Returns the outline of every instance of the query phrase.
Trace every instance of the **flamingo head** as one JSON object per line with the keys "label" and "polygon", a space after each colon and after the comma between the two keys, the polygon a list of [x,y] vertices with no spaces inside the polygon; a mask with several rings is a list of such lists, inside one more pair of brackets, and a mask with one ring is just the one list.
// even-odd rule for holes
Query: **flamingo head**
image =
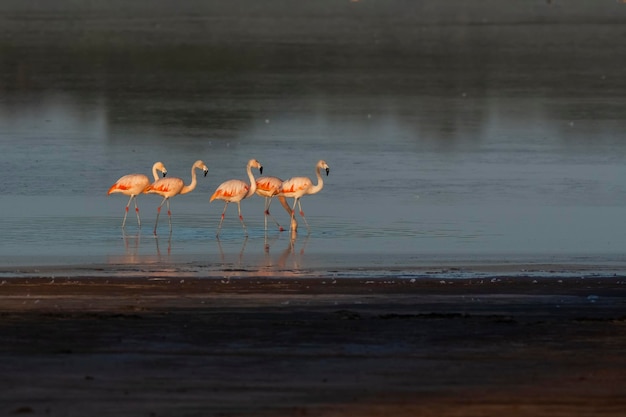
{"label": "flamingo head", "polygon": [[248,162],[248,166],[254,168],[258,168],[261,175],[263,172],[263,167],[258,160],[254,159],[252,159]]}
{"label": "flamingo head", "polygon": [[193,168],[195,168],[203,170],[204,176],[205,177],[206,177],[208,173],[208,169],[207,167],[202,160],[199,160],[194,163]]}
{"label": "flamingo head", "polygon": [[162,173],[162,176],[165,177],[167,173],[167,169],[166,168],[162,162],[156,162],[154,166],[154,168]]}
{"label": "flamingo head", "polygon": [[320,160],[317,165],[318,168],[320,169],[324,169],[326,173],[327,177],[328,176],[330,169],[328,165],[325,161],[321,160]]}

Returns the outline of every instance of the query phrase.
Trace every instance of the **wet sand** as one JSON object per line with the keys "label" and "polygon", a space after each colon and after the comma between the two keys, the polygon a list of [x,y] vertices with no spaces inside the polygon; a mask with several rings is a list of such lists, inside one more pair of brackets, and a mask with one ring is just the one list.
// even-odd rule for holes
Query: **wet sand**
{"label": "wet sand", "polygon": [[0,415],[199,416],[479,416],[496,415],[519,416],[621,416],[626,408],[626,278],[497,278],[485,279],[333,279],[233,278],[229,279],[117,278],[11,278],[0,284]]}

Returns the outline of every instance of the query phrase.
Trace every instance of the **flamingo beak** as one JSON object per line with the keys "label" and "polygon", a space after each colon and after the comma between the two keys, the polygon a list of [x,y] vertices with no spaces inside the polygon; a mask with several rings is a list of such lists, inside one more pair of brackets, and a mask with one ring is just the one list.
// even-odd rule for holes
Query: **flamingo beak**
{"label": "flamingo beak", "polygon": [[326,170],[326,175],[328,176],[330,170],[328,169],[330,168],[326,168],[325,172]]}
{"label": "flamingo beak", "polygon": [[263,167],[261,165],[259,168],[260,173],[261,175],[263,171]]}
{"label": "flamingo beak", "polygon": [[208,169],[206,170],[204,170],[204,177],[206,177],[208,173]]}
{"label": "flamingo beak", "polygon": [[165,177],[166,177],[167,173],[165,170],[163,173],[162,171],[162,176]]}

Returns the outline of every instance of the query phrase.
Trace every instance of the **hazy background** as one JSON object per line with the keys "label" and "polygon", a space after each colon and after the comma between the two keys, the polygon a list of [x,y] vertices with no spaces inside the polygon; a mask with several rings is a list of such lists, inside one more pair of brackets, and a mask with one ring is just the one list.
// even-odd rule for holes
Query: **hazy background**
{"label": "hazy background", "polygon": [[[625,132],[626,118],[626,5],[615,0],[575,1],[396,1],[392,0],[330,1],[2,1],[0,7],[0,205],[2,212],[0,244],[2,263],[99,261],[138,262],[171,261],[176,255],[212,265],[219,249],[241,263],[242,233],[233,206],[227,216],[220,249],[213,236],[223,205],[207,200],[220,181],[244,177],[245,162],[253,156],[261,161],[268,176],[313,175],[314,162],[324,158],[332,168],[323,192],[302,200],[312,229],[302,262],[324,265],[346,256],[351,264],[393,264],[392,256],[399,256],[403,263],[470,258],[495,259],[621,261],[624,248],[623,215],[626,205]],[[133,217],[129,217],[130,240],[121,238],[120,224],[126,197],[106,195],[106,190],[119,176],[133,172],[148,173],[154,160],[164,161],[171,175],[189,179],[189,168],[196,159],[204,159],[211,171],[192,194],[173,198],[174,234],[153,242],[152,229],[158,197],[139,197],[144,227],[138,234]],[[244,247],[246,256],[265,255],[261,198],[242,203],[251,235]],[[288,237],[274,233],[275,248],[289,250]],[[284,225],[288,219],[276,203],[274,212]]]}

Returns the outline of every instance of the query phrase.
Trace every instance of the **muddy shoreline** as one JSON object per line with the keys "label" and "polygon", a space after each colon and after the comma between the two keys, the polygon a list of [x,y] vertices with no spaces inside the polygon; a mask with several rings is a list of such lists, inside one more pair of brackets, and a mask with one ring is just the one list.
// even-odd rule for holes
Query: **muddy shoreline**
{"label": "muddy shoreline", "polygon": [[267,278],[213,279],[84,278],[68,279],[29,278],[5,280],[0,287],[1,412],[6,415],[106,415],[232,416],[255,415],[318,416],[439,415],[573,415],[618,416],[626,405],[626,331],[626,283],[622,277],[581,279],[501,278],[482,280],[273,279]]}

